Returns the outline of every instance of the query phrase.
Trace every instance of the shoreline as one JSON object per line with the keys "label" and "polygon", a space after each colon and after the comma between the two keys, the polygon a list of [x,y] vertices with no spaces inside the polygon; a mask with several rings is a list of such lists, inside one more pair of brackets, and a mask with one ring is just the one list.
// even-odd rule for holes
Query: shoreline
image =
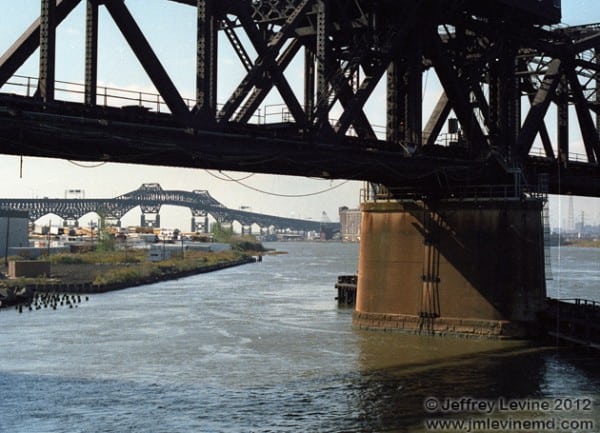
{"label": "shoreline", "polygon": [[[13,285],[0,283],[0,296],[0,309],[30,304],[33,300],[36,293],[71,294],[98,294],[131,288],[143,285],[179,279],[199,274],[206,273],[257,262],[253,255],[233,260],[228,260],[191,269],[181,270],[170,268],[163,268],[161,273],[125,281],[99,284],[92,281],[72,282],[58,280],[42,282],[17,283]],[[98,268],[102,265],[92,265],[82,264],[77,266]],[[4,281],[10,283],[10,279]]]}

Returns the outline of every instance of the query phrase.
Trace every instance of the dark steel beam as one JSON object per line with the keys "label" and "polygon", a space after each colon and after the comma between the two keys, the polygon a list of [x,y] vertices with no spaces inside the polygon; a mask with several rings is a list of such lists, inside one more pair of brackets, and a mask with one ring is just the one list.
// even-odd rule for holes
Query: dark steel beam
{"label": "dark steel beam", "polygon": [[299,19],[302,17],[302,13],[313,0],[302,0],[287,19],[283,26],[266,41],[253,20],[249,3],[236,3],[237,15],[250,41],[258,53],[258,57],[253,67],[247,74],[220,111],[219,116],[221,123],[229,121],[254,86],[259,86],[265,74],[273,81],[296,122],[301,127],[307,124],[307,118],[299,102],[284,76],[277,62],[277,57],[282,48],[295,29]]}
{"label": "dark steel beam", "polygon": [[569,91],[567,77],[562,73],[557,90],[557,135],[558,157],[562,165],[566,167],[569,155]]}
{"label": "dark steel beam", "polygon": [[572,46],[574,52],[580,52],[595,48],[600,44],[600,32],[596,33],[596,34],[588,36],[574,42],[573,47]]}
{"label": "dark steel beam", "polygon": [[[23,64],[35,51],[40,45],[40,20],[39,18],[34,21],[22,35],[0,58],[0,86],[4,85],[8,80]],[[59,0],[56,5],[55,18],[55,25],[58,26],[75,7],[79,4],[81,0]]]}
{"label": "dark steel beam", "polygon": [[471,156],[481,155],[486,147],[486,138],[475,116],[471,106],[470,95],[470,91],[464,82],[465,78],[464,72],[458,70],[453,66],[444,50],[442,41],[436,31],[432,36],[431,55],[434,68],[451,104],[465,134]]}
{"label": "dark steel beam", "polygon": [[92,106],[96,106],[97,92],[98,44],[98,4],[96,0],[87,0],[86,11],[86,41],[85,64],[85,103]]}
{"label": "dark steel beam", "polygon": [[571,90],[582,136],[588,160],[589,163],[596,164],[600,161],[600,141],[589,107],[588,102],[584,96],[582,87],[579,81],[579,78],[574,68],[567,68],[566,74]]}
{"label": "dark steel beam", "polygon": [[[542,121],[539,132],[540,138],[542,142],[546,156],[554,160],[555,156],[548,130],[544,121]],[[531,106],[535,99],[535,89],[531,80],[531,76],[528,75],[524,78],[522,84],[524,90],[527,94]],[[561,110],[558,106],[561,96],[561,83],[559,82],[556,93],[557,95],[556,100],[557,106],[557,110]],[[568,105],[568,88],[564,89],[566,99],[564,103]],[[568,126],[568,107],[566,121]],[[568,139],[568,129],[567,131],[567,141]]]}
{"label": "dark steel beam", "polygon": [[515,155],[518,161],[526,157],[529,153],[533,144],[534,140],[540,129],[559,82],[560,78],[561,61],[558,59],[553,59],[549,64],[543,81],[534,98],[517,140],[517,149],[519,149],[519,155]]}
{"label": "dark steel beam", "polygon": [[417,148],[422,147],[422,131],[423,127],[422,122],[423,81],[422,79],[423,71],[422,56],[423,58],[422,45],[422,38],[420,34],[420,25],[417,23],[415,30],[410,32],[415,38],[410,45],[409,51],[407,57],[407,69],[405,78],[407,92],[406,92],[404,105],[407,130],[405,140]]}
{"label": "dark steel beam", "polygon": [[[257,110],[275,84],[273,81],[269,81],[260,87],[255,87],[251,95],[247,99],[246,103],[241,107],[235,118],[235,122],[242,123],[247,123]],[[300,49],[301,48],[301,44],[299,40],[295,38],[288,46],[276,62],[281,71],[286,69]]]}
{"label": "dark steel beam", "polygon": [[36,96],[45,101],[54,101],[55,79],[56,41],[56,0],[41,0],[40,29],[40,47],[39,70],[39,78]]}
{"label": "dark steel beam", "polygon": [[431,116],[425,126],[423,133],[423,145],[434,145],[451,111],[451,107],[446,93],[442,93],[432,112]]}
{"label": "dark steel beam", "polygon": [[330,101],[330,73],[332,61],[331,48],[332,27],[330,5],[331,0],[317,0],[316,34],[315,49],[315,53],[317,62],[316,71],[316,89],[317,101],[315,109],[314,118],[317,123],[319,128],[325,128],[326,131],[331,132],[328,115],[330,103],[332,106],[334,101]]}
{"label": "dark steel beam", "polygon": [[[341,73],[343,77],[344,72],[338,68],[334,77],[334,81],[330,83],[331,89],[335,88],[336,89],[334,94],[332,94],[331,100],[337,99],[344,110],[351,105],[356,93],[356,91],[346,79],[342,80],[337,80],[336,77]],[[352,123],[355,131],[360,138],[372,140],[377,138],[372,126],[369,120],[362,109],[356,110],[355,117]],[[326,133],[333,133],[333,130],[330,126],[327,115],[327,120],[323,120],[325,126],[322,130]],[[328,108],[326,113],[329,114],[329,109],[333,106],[333,102]],[[331,71],[335,70],[333,64],[329,69]],[[356,75],[359,71],[355,71]]]}
{"label": "dark steel beam", "polygon": [[252,68],[254,64],[249,55],[243,44],[237,35],[235,31],[234,24],[226,17],[222,20],[223,26],[223,30],[229,40],[231,45],[234,49],[246,71],[249,72]]}
{"label": "dark steel beam", "polygon": [[304,48],[304,110],[307,116],[308,122],[312,124],[314,119],[315,97],[315,86],[316,72],[315,65],[316,57],[313,50],[306,46]]}
{"label": "dark steel beam", "polygon": [[[350,126],[362,111],[365,104],[398,52],[407,46],[407,37],[417,29],[418,23],[416,12],[418,5],[412,4],[402,17],[397,17],[384,33],[378,36],[380,47],[378,54],[373,58],[367,75],[362,82],[349,103],[344,106],[344,110],[337,122],[334,129],[338,137],[344,136]],[[413,65],[409,63],[409,71],[418,75],[417,80],[420,84],[421,74],[420,65]],[[410,77],[406,95],[416,92],[420,96],[421,89],[410,88],[414,77]],[[419,130],[417,134],[420,138],[421,130],[421,121],[417,113],[413,120],[419,124]],[[421,107],[421,98],[419,98],[418,106],[410,108],[420,113]],[[410,100],[410,105],[416,99],[414,95]],[[421,57],[417,60],[413,58],[412,61],[418,63]]]}
{"label": "dark steel beam", "polygon": [[387,70],[386,104],[386,139],[393,143],[404,143],[405,112],[402,108],[401,102],[406,92],[402,78],[402,70],[399,59],[395,59],[389,66]]}
{"label": "dark steel beam", "polygon": [[169,108],[174,117],[182,124],[187,125],[191,124],[191,116],[189,110],[178,91],[173,83],[131,14],[125,5],[123,0],[105,0],[105,5],[110,14],[149,77]]}
{"label": "dark steel beam", "polygon": [[217,108],[217,85],[218,81],[217,74],[218,40],[218,20],[216,14],[216,6],[214,0],[198,0],[197,7],[197,57],[196,80],[196,106],[197,114],[207,120],[214,120]]}

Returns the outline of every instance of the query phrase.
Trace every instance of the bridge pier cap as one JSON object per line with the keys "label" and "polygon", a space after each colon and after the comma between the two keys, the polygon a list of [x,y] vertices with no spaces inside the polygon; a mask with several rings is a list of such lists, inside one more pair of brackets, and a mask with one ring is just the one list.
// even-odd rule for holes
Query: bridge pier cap
{"label": "bridge pier cap", "polygon": [[533,337],[538,331],[537,321],[546,299],[542,211],[545,200],[540,198],[514,199],[445,199],[429,202],[418,200],[389,200],[363,202],[362,207],[362,223],[356,308],[353,318],[354,325],[361,328],[440,334],[456,334],[505,338]]}

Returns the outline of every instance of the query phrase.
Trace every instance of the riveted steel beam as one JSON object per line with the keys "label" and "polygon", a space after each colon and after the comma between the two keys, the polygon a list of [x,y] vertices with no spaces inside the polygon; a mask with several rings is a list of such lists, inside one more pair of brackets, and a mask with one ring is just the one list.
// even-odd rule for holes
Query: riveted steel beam
{"label": "riveted steel beam", "polygon": [[[0,86],[5,84],[8,79],[9,79],[35,51],[40,45],[40,35],[41,17],[34,21],[22,35],[0,58]],[[55,26],[58,26],[75,7],[79,4],[81,0],[60,0],[56,3],[54,20]]]}
{"label": "riveted steel beam", "polygon": [[98,47],[98,4],[96,0],[87,0],[86,11],[86,41],[85,64],[85,96],[84,94],[85,103],[92,106],[96,105],[97,91]]}
{"label": "riveted steel beam", "polygon": [[217,82],[218,32],[218,22],[217,9],[215,0],[198,0],[197,5],[197,58],[196,81],[196,108],[198,116],[204,117],[204,120],[214,120],[217,108]]}
{"label": "riveted steel beam", "polygon": [[169,108],[174,117],[182,124],[187,125],[191,124],[191,117],[190,112],[176,88],[133,17],[125,5],[123,0],[105,0],[105,5],[110,14],[149,77]]}
{"label": "riveted steel beam", "polygon": [[569,94],[568,83],[565,75],[561,74],[560,80],[557,89],[557,130],[558,152],[558,156],[562,164],[566,165],[568,161],[569,149]]}
{"label": "riveted steel beam", "polygon": [[295,29],[299,19],[302,18],[302,12],[315,0],[301,0],[294,10],[289,16],[278,32],[271,34],[267,41],[253,21],[249,4],[236,3],[236,13],[250,41],[259,54],[253,66],[225,104],[219,114],[219,121],[223,123],[230,120],[235,112],[247,97],[252,88],[261,85],[265,75],[274,82],[288,108],[297,124],[301,127],[307,123],[307,118],[291,87],[285,78],[277,60],[279,53]]}
{"label": "riveted steel beam", "polygon": [[457,69],[450,61],[444,50],[442,41],[436,31],[431,40],[431,55],[433,62],[433,66],[462,127],[469,147],[469,153],[473,156],[480,155],[486,148],[487,140],[475,115],[472,109],[470,97],[470,91],[465,82],[465,72]]}
{"label": "riveted steel beam", "polygon": [[40,31],[40,47],[39,70],[39,78],[36,96],[45,101],[54,101],[55,78],[56,36],[56,0],[41,0]]}
{"label": "riveted steel beam", "polygon": [[438,100],[427,122],[423,131],[423,145],[434,145],[443,127],[443,126],[451,111],[449,100],[445,92],[444,91]]}
{"label": "riveted steel beam", "polygon": [[517,140],[517,146],[520,155],[516,155],[519,160],[525,157],[530,151],[535,138],[539,131],[560,80],[560,71],[562,63],[560,59],[553,59],[549,64],[543,81],[534,98]]}
{"label": "riveted steel beam", "polygon": [[597,130],[590,111],[588,102],[584,96],[582,87],[577,74],[574,68],[566,68],[566,75],[573,97],[576,111],[588,160],[589,163],[596,164],[600,161],[600,143]]}
{"label": "riveted steel beam", "polygon": [[[235,121],[239,123],[245,123],[249,121],[276,83],[269,81],[260,87],[255,87],[251,95],[247,99],[244,105],[240,109],[235,118]],[[281,71],[286,69],[300,49],[301,45],[300,40],[294,39],[288,46],[276,62]]]}

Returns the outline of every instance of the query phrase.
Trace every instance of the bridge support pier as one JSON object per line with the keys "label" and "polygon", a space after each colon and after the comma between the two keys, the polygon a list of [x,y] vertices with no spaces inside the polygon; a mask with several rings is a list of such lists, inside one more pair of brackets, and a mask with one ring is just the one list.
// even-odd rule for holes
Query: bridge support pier
{"label": "bridge support pier", "polygon": [[[140,222],[140,226],[142,227],[155,228],[159,228],[160,226],[160,214],[156,213],[157,214],[151,214],[142,213]],[[152,215],[155,217],[151,218]]]}
{"label": "bridge support pier", "polygon": [[537,332],[538,315],[543,309],[546,294],[545,285],[542,210],[544,201],[540,199],[514,200],[489,199],[485,200],[446,200],[430,205],[417,201],[400,201],[370,202],[362,204],[362,222],[356,309],[353,318],[354,325],[360,328],[443,334],[465,334],[504,338],[529,336]]}
{"label": "bridge support pier", "polygon": [[208,233],[208,218],[207,214],[202,214],[204,215],[196,215],[192,217],[191,222],[191,231],[197,233]]}

